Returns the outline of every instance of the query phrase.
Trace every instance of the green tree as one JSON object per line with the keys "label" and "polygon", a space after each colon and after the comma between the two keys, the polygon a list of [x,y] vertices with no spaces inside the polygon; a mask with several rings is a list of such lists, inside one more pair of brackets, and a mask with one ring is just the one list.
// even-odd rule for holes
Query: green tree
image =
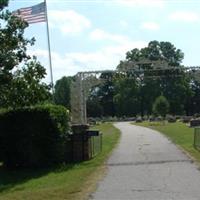
{"label": "green tree", "polygon": [[133,78],[132,79],[124,78],[126,77],[122,78],[116,79],[115,84],[115,93],[114,100],[116,112],[117,117],[118,116],[134,116],[138,114],[139,112],[139,101],[138,97],[139,93],[138,87],[137,80]]}
{"label": "green tree", "polygon": [[114,88],[115,90],[113,78],[114,74],[111,72],[105,72],[101,74],[100,79],[104,79],[105,81],[99,87],[97,91],[97,95],[100,103],[103,109],[103,115],[106,116],[115,116],[115,108],[113,99],[114,97]]}
{"label": "green tree", "polygon": [[[114,101],[114,90],[115,88],[113,78],[114,78],[114,74],[113,73],[108,71],[109,72],[104,72],[100,75],[99,79],[104,80],[103,83],[100,84],[91,88],[90,93],[88,97],[87,106],[88,106],[87,110],[88,112],[88,116],[114,116],[116,115]],[[96,105],[96,110],[95,108]]]}
{"label": "green tree", "polygon": [[35,58],[31,58],[27,53],[27,47],[34,44],[35,38],[30,39],[24,38],[24,30],[28,27],[28,23],[13,15],[7,10],[2,12],[3,7],[7,5],[8,1],[3,1],[0,2],[0,53],[0,94],[1,92],[0,101],[0,107],[11,107],[16,108],[16,107],[33,105],[44,101],[48,99],[50,95],[49,90],[49,86],[41,82],[46,74],[45,70]]}
{"label": "green tree", "polygon": [[29,45],[33,45],[35,40],[34,38],[30,39],[31,40],[24,38],[24,31],[28,26],[28,24],[17,17],[13,16],[9,11],[5,11],[0,12],[0,19],[2,22],[0,25],[0,78],[0,85],[9,83],[12,79],[12,77],[13,69],[18,67],[20,63],[28,61],[31,57],[26,53],[28,44]]}
{"label": "green tree", "polygon": [[65,76],[60,79],[56,81],[55,88],[54,99],[56,104],[65,106],[65,107],[69,109],[70,107],[70,89],[71,85],[72,77],[65,77]]}
{"label": "green tree", "polygon": [[7,0],[0,0],[0,11],[6,6],[8,6],[8,2],[10,1]]}
{"label": "green tree", "polygon": [[154,114],[162,116],[164,119],[169,110],[169,103],[165,97],[161,95],[162,96],[157,97],[153,105],[153,110]]}
{"label": "green tree", "polygon": [[171,66],[180,66],[181,63],[184,57],[184,56],[183,52],[179,49],[175,49],[177,48],[172,44],[169,42],[162,42],[164,41],[159,42],[155,40],[150,42],[149,42],[148,46],[139,50],[139,49],[136,48],[126,53],[126,60],[129,61],[133,61],[135,62],[145,60],[155,61],[159,60],[161,61],[165,61]]}
{"label": "green tree", "polygon": [[[138,72],[138,86],[140,91],[138,96],[140,103],[140,111],[141,115],[146,114],[151,114],[152,110],[152,105],[156,97],[162,94],[167,98],[171,106],[169,111],[173,114],[183,114],[186,108],[186,104],[188,97],[192,95],[191,90],[190,83],[190,79],[188,79],[184,71],[184,66],[181,65],[184,55],[182,51],[169,42],[150,41],[147,47],[140,49],[136,48],[126,53],[126,60],[120,62],[120,64],[116,67],[120,71],[127,70],[132,70],[136,75]],[[165,70],[167,66],[168,70]]]}
{"label": "green tree", "polygon": [[188,98],[188,102],[186,103],[188,103],[187,107],[188,107],[187,113],[188,115],[192,115],[198,113],[200,113],[200,81],[194,80],[193,78],[191,86],[192,88],[193,95],[189,100]]}
{"label": "green tree", "polygon": [[97,96],[96,97],[94,96],[90,96],[87,100],[87,117],[102,117],[103,115],[103,106],[101,105]]}
{"label": "green tree", "polygon": [[14,108],[33,105],[41,103],[48,100],[51,101],[50,86],[44,83],[42,83],[42,79],[46,76],[46,71],[44,67],[34,58],[34,59],[26,63],[22,68],[15,71],[12,76],[12,80],[9,84],[5,85],[7,87],[2,88],[2,92],[0,98],[0,107],[10,107]]}

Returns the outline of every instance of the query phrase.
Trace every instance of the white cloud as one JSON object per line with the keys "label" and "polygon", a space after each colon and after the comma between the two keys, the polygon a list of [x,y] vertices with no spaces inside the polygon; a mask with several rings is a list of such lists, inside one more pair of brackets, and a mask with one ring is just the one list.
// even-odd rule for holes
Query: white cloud
{"label": "white cloud", "polygon": [[129,40],[128,37],[124,36],[125,35],[112,34],[105,31],[101,29],[96,29],[90,33],[90,38],[93,40],[108,40],[113,41],[119,43],[123,43],[128,41]]}
{"label": "white cloud", "polygon": [[120,58],[118,60],[118,64],[119,62],[119,61],[125,58],[125,56],[126,52],[131,50],[135,48],[141,49],[142,48],[148,45],[148,43],[144,41],[130,41],[126,43],[113,46],[104,47],[106,48],[104,50],[106,54],[110,54],[112,56]]}
{"label": "white cloud", "polygon": [[49,22],[51,27],[59,30],[64,34],[74,34],[79,33],[90,27],[91,27],[91,23],[89,19],[82,15],[78,13],[73,10],[62,11],[56,10],[50,10],[49,13]]}
{"label": "white cloud", "polygon": [[[68,76],[76,73],[78,69],[76,65],[75,67],[73,61],[66,57],[62,56],[56,52],[53,52],[52,50],[51,55],[52,59],[52,63],[54,82],[63,76]],[[38,49],[27,52],[31,55],[35,55],[41,63],[42,65],[46,67],[47,77],[46,75],[45,82],[50,83],[50,75],[49,62],[48,51],[46,50],[41,49]]]}
{"label": "white cloud", "polygon": [[[61,55],[56,52],[52,52],[52,60],[54,80],[55,81],[62,77],[63,76],[67,76],[74,75],[78,72],[83,71],[106,70],[112,69],[116,69],[116,67],[119,63],[119,61],[125,59],[125,53],[130,50],[134,48],[141,48],[148,45],[145,41],[129,41],[128,43],[120,44],[118,44],[114,46],[108,46],[103,48],[98,51],[94,52],[82,53],[84,52],[77,52],[67,53],[63,55]],[[32,55],[36,55],[41,62],[44,66],[47,66],[47,74],[48,74],[45,80],[46,82],[50,82],[50,78],[48,58],[48,51],[40,49],[36,49],[38,50],[30,51],[28,52]]]}
{"label": "white cloud", "polygon": [[153,30],[154,31],[159,30],[160,27],[159,24],[158,24],[154,22],[145,22],[143,23],[142,23],[141,27],[142,29]]}
{"label": "white cloud", "polygon": [[115,1],[121,4],[121,5],[131,7],[129,6],[136,7],[134,6],[149,7],[164,7],[165,2],[163,1],[165,0],[113,0]]}
{"label": "white cloud", "polygon": [[175,21],[191,22],[195,22],[199,20],[200,20],[200,18],[199,14],[191,11],[177,11],[169,15],[169,19]]}

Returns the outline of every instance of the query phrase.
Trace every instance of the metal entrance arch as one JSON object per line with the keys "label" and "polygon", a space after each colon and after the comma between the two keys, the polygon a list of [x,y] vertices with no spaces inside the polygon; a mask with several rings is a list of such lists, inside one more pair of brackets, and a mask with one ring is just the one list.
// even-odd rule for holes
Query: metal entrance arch
{"label": "metal entrance arch", "polygon": [[[102,78],[101,77],[102,73],[107,74],[105,73],[117,75],[117,77],[128,78],[134,78],[130,75],[131,73],[134,77],[135,73],[140,78],[144,77],[144,76],[145,72],[149,72],[176,70],[180,70],[180,69],[187,73],[188,75],[193,77],[196,81],[200,82],[200,68],[199,66],[191,67],[174,67],[169,66],[165,63],[160,61],[148,61],[144,62],[133,62],[135,63],[130,62],[124,70],[105,70],[93,71],[79,72],[75,75],[74,80],[71,85],[71,110],[72,124],[87,124],[87,119],[86,104],[89,93],[91,88],[101,83],[110,78],[110,76]],[[144,70],[140,68],[140,64],[150,64],[152,68],[153,69]],[[163,76],[154,76],[148,75],[144,78],[151,78],[153,79],[160,78]],[[183,75],[180,75],[172,73],[170,76],[168,74],[168,77],[172,76],[174,77],[181,76]]]}

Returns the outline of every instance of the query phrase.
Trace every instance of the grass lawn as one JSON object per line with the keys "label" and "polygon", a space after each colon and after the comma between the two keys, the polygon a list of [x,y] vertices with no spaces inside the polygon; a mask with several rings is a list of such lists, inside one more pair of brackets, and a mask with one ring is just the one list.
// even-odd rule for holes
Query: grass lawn
{"label": "grass lawn", "polygon": [[164,134],[173,142],[184,149],[190,155],[199,162],[200,162],[200,152],[195,149],[194,149],[193,145],[194,139],[194,130],[193,128],[189,128],[188,125],[185,124],[180,122],[163,124],[162,122],[144,122],[140,123],[134,123],[134,125],[138,125],[143,126],[157,130],[160,132]]}
{"label": "grass lawn", "polygon": [[109,154],[118,141],[120,134],[119,130],[115,128],[111,123],[105,123],[95,127],[103,132],[103,149],[101,153],[92,160],[83,162],[79,164],[67,165],[60,166],[55,168],[43,170],[31,170],[11,171],[7,171],[3,170],[0,165],[0,200],[42,200],[46,199],[51,200],[75,200],[86,199],[88,194],[94,189],[97,181],[102,175],[104,171],[104,167],[103,163],[107,158]]}

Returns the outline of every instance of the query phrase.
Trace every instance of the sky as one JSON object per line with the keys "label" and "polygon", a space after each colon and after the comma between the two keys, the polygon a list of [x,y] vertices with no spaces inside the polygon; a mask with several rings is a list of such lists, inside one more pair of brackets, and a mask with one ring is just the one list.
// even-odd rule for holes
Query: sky
{"label": "sky", "polygon": [[[83,71],[103,70],[116,68],[120,61],[125,59],[126,52],[136,48],[142,48],[148,45],[150,41],[154,40],[171,42],[177,48],[182,50],[185,56],[183,62],[184,66],[200,66],[200,1],[198,0],[47,0],[50,41],[52,58],[53,76],[55,81],[64,76],[69,76],[74,75],[78,72]],[[43,22],[29,25],[25,32],[25,37],[30,38],[35,37],[36,41],[35,45],[28,48],[29,54],[37,56],[38,60],[46,67],[47,73],[46,82],[50,82],[47,39],[46,23]],[[42,0],[10,0],[8,9],[11,11],[24,7],[32,6],[42,2]]]}

